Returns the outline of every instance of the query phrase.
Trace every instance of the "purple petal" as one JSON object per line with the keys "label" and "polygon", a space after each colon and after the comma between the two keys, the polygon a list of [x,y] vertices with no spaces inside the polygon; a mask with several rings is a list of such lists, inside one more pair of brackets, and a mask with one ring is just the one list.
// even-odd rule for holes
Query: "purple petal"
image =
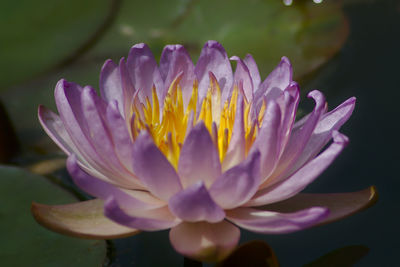
{"label": "purple petal", "polygon": [[167,45],[164,49],[161,56],[160,63],[160,68],[161,76],[164,81],[164,86],[162,98],[163,100],[166,95],[171,84],[181,72],[183,75],[180,80],[180,85],[182,89],[183,100],[186,107],[188,103],[192,93],[194,78],[194,66],[192,61],[188,53],[185,48],[181,45]]}
{"label": "purple petal", "polygon": [[237,106],[231,140],[230,140],[228,148],[222,164],[223,171],[227,170],[243,161],[245,157],[245,141],[244,116],[244,109],[243,96],[239,95]]}
{"label": "purple petal", "polygon": [[231,209],[240,206],[248,201],[257,191],[260,181],[260,153],[257,151],[252,154],[242,163],[226,171],[221,177],[216,180],[209,190],[212,197],[216,203],[225,209]]}
{"label": "purple petal", "polygon": [[296,113],[298,105],[300,98],[300,90],[298,84],[295,82],[291,82],[291,83],[282,94],[283,95],[276,100],[281,109],[282,116],[281,141],[281,147],[279,148],[280,156],[288,141],[296,117]]}
{"label": "purple petal", "polygon": [[45,131],[58,146],[68,155],[75,153],[79,154],[78,150],[74,144],[66,130],[64,125],[59,116],[50,110],[45,107],[40,105],[38,109],[38,114],[39,120],[42,126]]}
{"label": "purple petal", "polygon": [[330,112],[323,115],[317,125],[307,144],[298,159],[289,172],[285,173],[286,176],[291,174],[303,165],[308,161],[317,155],[324,146],[328,143],[332,136],[332,132],[339,129],[349,118],[354,110],[356,98],[352,97],[344,102],[336,108]]}
{"label": "purple petal", "polygon": [[280,202],[267,205],[261,207],[257,207],[257,209],[268,210],[282,212],[294,212],[314,206],[321,206],[329,208],[329,215],[317,224],[325,224],[344,218],[373,205],[377,201],[378,197],[375,186],[372,186],[361,191],[346,193],[313,194],[300,193],[291,198]]}
{"label": "purple petal", "polygon": [[115,151],[120,161],[124,166],[126,168],[130,171],[132,171],[132,164],[133,143],[131,139],[130,135],[126,126],[126,122],[121,115],[118,110],[118,106],[116,101],[112,101],[107,105],[106,116],[107,123],[109,130],[115,149]]}
{"label": "purple petal", "polygon": [[[140,92],[139,96],[140,95],[144,94],[143,93],[135,88],[131,80],[129,72],[125,62],[125,61],[124,57],[120,59],[119,68],[120,76],[123,95],[123,102],[117,104],[122,106],[123,113],[121,113],[125,119],[128,124],[131,117],[131,108],[133,97]],[[145,103],[145,97],[142,97],[142,102]]]}
{"label": "purple petal", "polygon": [[229,222],[223,221],[221,222],[212,224],[204,222],[192,223],[182,223],[170,230],[170,240],[172,245],[176,251],[185,256],[191,258],[201,261],[210,262],[220,261],[224,258],[235,248],[239,241],[240,235],[240,230]]}
{"label": "purple petal", "polygon": [[314,90],[308,94],[308,97],[312,97],[316,103],[314,109],[308,117],[304,124],[301,127],[293,129],[288,142],[276,168],[276,169],[272,175],[266,182],[267,184],[261,186],[263,187],[269,184],[274,183],[280,180],[280,175],[292,166],[296,161],[301,154],[303,150],[310,138],[313,132],[325,109],[325,99],[322,93],[316,90]]}
{"label": "purple petal", "polygon": [[62,121],[66,130],[80,153],[90,165],[94,166],[98,170],[107,175],[113,175],[108,170],[109,167],[108,162],[103,161],[94,148],[90,140],[91,135],[88,130],[88,126],[83,114],[81,106],[81,98],[82,88],[74,83],[70,83],[62,79],[57,83],[55,91],[55,98],[57,107]]}
{"label": "purple petal", "polygon": [[266,96],[270,99],[274,95],[276,91],[284,91],[289,85],[292,80],[292,67],[290,62],[288,58],[282,57],[281,61],[278,65],[268,76],[262,83],[256,92]]}
{"label": "purple petal", "polygon": [[148,189],[153,194],[163,200],[167,200],[173,195],[181,190],[182,188],[179,178],[174,168],[156,146],[147,132],[142,132],[136,140],[134,144],[133,155],[133,169],[135,174]]}
{"label": "purple petal", "polygon": [[329,215],[329,211],[327,208],[319,207],[313,207],[292,213],[280,213],[276,212],[259,210],[251,208],[238,208],[233,210],[227,211],[227,218],[238,226],[253,232],[268,234],[281,234],[293,232],[308,228],[318,223]]}
{"label": "purple petal", "polygon": [[81,93],[82,113],[84,118],[87,123],[87,130],[90,135],[90,140],[99,156],[103,159],[104,162],[108,162],[114,173],[117,173],[122,176],[127,176],[131,175],[121,164],[115,152],[110,132],[115,130],[113,129],[108,129],[104,116],[106,115],[106,103],[102,99],[98,97],[94,89],[90,87],[85,87]]}
{"label": "purple petal", "polygon": [[199,82],[199,98],[200,102],[206,95],[210,82],[208,73],[212,72],[215,76],[221,89],[222,95],[222,100],[225,101],[230,92],[232,88],[233,78],[231,64],[228,58],[225,50],[221,44],[215,41],[208,41],[204,46],[202,50],[194,71],[197,78]]}
{"label": "purple petal", "polygon": [[91,176],[82,170],[78,164],[75,156],[71,155],[67,161],[67,168],[75,184],[81,189],[87,193],[98,198],[105,200],[112,196],[120,203],[125,207],[131,209],[146,209],[159,207],[164,205],[161,201],[157,201],[155,200],[151,201],[151,197],[147,198],[148,203],[134,197],[134,192],[128,194],[123,191],[119,188],[111,184]]}
{"label": "purple petal", "polygon": [[258,135],[252,147],[251,148],[250,153],[257,150],[261,152],[261,179],[264,180],[274,169],[276,165],[278,159],[281,136],[280,126],[281,122],[281,112],[279,106],[273,101],[268,101],[262,125]]}
{"label": "purple petal", "polygon": [[145,231],[156,231],[161,230],[168,229],[175,226],[181,222],[172,215],[169,211],[167,207],[142,211],[136,212],[138,213],[132,212],[128,213],[121,208],[116,200],[112,197],[111,197],[105,201],[104,208],[104,212],[105,216],[117,223],[125,226]]}
{"label": "purple petal", "polygon": [[198,182],[177,193],[177,194],[171,197],[169,201],[169,208],[173,214],[184,221],[191,222],[206,221],[211,223],[215,223],[220,221],[224,219],[225,215],[223,209],[216,204],[211,197],[208,191],[203,182]]}
{"label": "purple petal", "polygon": [[287,57],[282,57],[281,61],[278,65],[268,76],[255,91],[254,95],[255,103],[255,107],[257,111],[261,107],[264,96],[268,101],[272,100],[276,100],[289,85],[292,81],[292,67]]}
{"label": "purple petal", "polygon": [[256,195],[244,206],[258,206],[276,202],[289,198],[300,192],[309,184],[317,178],[333,161],[348,143],[347,137],[335,131],[333,133],[334,142],[324,151],[320,155],[309,162],[290,177],[274,185],[265,188],[256,193]]}
{"label": "purple petal", "polygon": [[141,100],[144,104],[145,97],[148,97],[151,102],[152,100],[152,88],[154,84],[157,94],[160,99],[164,84],[156,61],[149,47],[145,43],[141,43],[133,46],[130,51],[128,56],[127,63],[128,70],[131,78],[132,83],[135,88],[141,92],[142,99]]}
{"label": "purple petal", "polygon": [[221,167],[218,152],[207,129],[204,124],[201,122],[193,127],[186,139],[181,149],[178,167],[178,172],[183,185],[186,187],[200,181],[204,181],[204,182],[208,188],[221,174]]}
{"label": "purple petal", "polygon": [[111,60],[107,60],[104,64],[101,70],[100,77],[100,83],[99,81],[100,89],[100,93],[103,99],[108,102],[112,100],[116,100],[119,104],[121,114],[123,114],[123,94],[119,69],[117,65]]}
{"label": "purple petal", "polygon": [[261,82],[261,80],[259,72],[258,67],[252,55],[248,54],[247,54],[243,61],[246,65],[250,73],[254,88],[254,92],[257,90]]}
{"label": "purple petal", "polygon": [[239,57],[235,56],[234,56],[229,59],[237,61],[237,65],[236,70],[234,74],[234,85],[239,86],[241,84],[246,98],[248,102],[251,102],[253,98],[253,83],[249,70],[246,65]]}
{"label": "purple petal", "polygon": [[123,226],[110,220],[103,215],[103,201],[98,199],[91,200],[65,205],[49,206],[33,202],[31,208],[32,213],[36,221],[43,226],[53,231],[66,235],[80,238],[93,239],[101,239],[99,240],[121,238],[131,236],[139,233],[139,230]]}

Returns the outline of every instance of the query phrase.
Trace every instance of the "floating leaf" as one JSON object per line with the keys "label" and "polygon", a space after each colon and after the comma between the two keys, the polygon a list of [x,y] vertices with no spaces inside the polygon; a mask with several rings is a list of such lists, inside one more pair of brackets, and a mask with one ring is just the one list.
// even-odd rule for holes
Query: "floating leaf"
{"label": "floating leaf", "polygon": [[20,148],[14,128],[4,107],[1,101],[0,104],[0,158],[0,163],[5,163],[9,162],[12,157],[16,155]]}
{"label": "floating leaf", "polygon": [[295,68],[295,75],[299,77],[309,73],[331,58],[342,46],[348,35],[348,25],[339,3],[332,1],[327,1],[317,6],[311,1],[307,1],[302,4],[287,8],[281,1],[271,1],[255,0],[251,1],[233,0],[221,0],[181,1],[165,2],[160,0],[149,4],[133,1],[125,1],[118,19],[110,31],[92,53],[96,55],[108,55],[117,58],[125,55],[130,46],[138,42],[145,42],[150,45],[155,55],[159,55],[163,45],[170,43],[183,43],[196,58],[206,40],[214,39],[223,44],[231,56],[235,54],[244,57],[246,53],[251,53],[260,65],[262,76],[266,75],[279,61],[281,56],[288,56],[292,61]]}
{"label": "floating leaf", "polygon": [[36,201],[44,203],[54,204],[69,203],[77,200],[68,193],[54,185],[45,178],[13,167],[0,166],[0,193],[2,205],[0,207],[0,212],[1,218],[0,222],[1,236],[4,241],[0,245],[0,265],[7,266],[101,266],[105,258],[106,248],[104,241],[92,241],[66,237],[48,230],[36,223],[30,211],[31,202]]}
{"label": "floating leaf", "polygon": [[13,90],[8,90],[2,93],[2,100],[13,123],[18,137],[21,143],[21,147],[24,153],[34,151],[41,154],[60,151],[57,147],[45,133],[39,123],[37,114],[38,106],[42,104],[55,111],[54,89],[58,80],[62,78],[83,84],[90,84],[97,88],[100,69],[103,61],[86,62],[75,65],[56,72],[50,73],[45,77],[34,82],[13,87]]}
{"label": "floating leaf", "polygon": [[64,61],[68,61],[72,54],[82,52],[80,47],[87,45],[92,38],[96,38],[99,31],[107,17],[110,1],[104,0],[84,0],[54,1],[50,0],[34,1],[26,0],[22,1],[3,1],[0,15],[2,22],[0,26],[1,37],[0,48],[0,69],[2,74],[0,80],[0,90],[32,77]]}

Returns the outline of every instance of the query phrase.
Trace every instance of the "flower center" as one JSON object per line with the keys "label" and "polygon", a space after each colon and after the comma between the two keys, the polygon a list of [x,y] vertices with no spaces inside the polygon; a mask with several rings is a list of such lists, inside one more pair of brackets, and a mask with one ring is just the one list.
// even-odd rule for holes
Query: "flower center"
{"label": "flower center", "polygon": [[[131,112],[132,116],[131,129],[133,141],[135,140],[141,130],[146,130],[152,137],[155,143],[161,151],[175,168],[177,168],[179,158],[180,150],[186,136],[192,127],[201,121],[205,124],[218,151],[220,160],[222,163],[227,152],[232,135],[235,122],[235,116],[238,114],[243,114],[242,125],[245,135],[245,150],[247,154],[257,135],[258,130],[261,125],[266,106],[264,101],[256,119],[251,119],[250,110],[252,105],[240,91],[238,86],[234,86],[231,96],[226,100],[222,106],[220,85],[214,76],[210,74],[210,83],[206,97],[202,100],[201,105],[197,108],[198,96],[198,84],[196,79],[193,84],[192,94],[186,108],[184,104],[182,90],[179,84],[180,78],[176,78],[171,84],[169,88],[160,112],[159,100],[155,89],[153,86],[152,95],[152,103],[147,96],[145,104],[140,102],[136,96],[134,99]],[[239,94],[243,96],[243,113],[237,113]]]}

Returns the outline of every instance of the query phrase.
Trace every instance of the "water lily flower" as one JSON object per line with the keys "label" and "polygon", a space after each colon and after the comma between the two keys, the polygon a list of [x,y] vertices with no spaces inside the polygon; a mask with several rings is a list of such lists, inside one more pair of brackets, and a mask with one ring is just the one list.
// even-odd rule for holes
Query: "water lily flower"
{"label": "water lily flower", "polygon": [[[250,54],[243,59],[235,56],[229,59],[223,47],[217,41],[207,41],[195,66],[184,47],[180,45],[167,45],[162,52],[159,66],[146,43],[132,46],[126,61],[123,57],[118,65],[109,60],[105,62],[100,75],[100,95],[91,87],[60,80],[55,89],[55,98],[59,116],[43,106],[39,106],[39,119],[46,132],[68,156],[67,168],[76,185],[96,199],[71,204],[55,206],[33,203],[32,210],[38,222],[52,230],[69,235],[87,238],[109,239],[132,235],[142,231],[154,231],[170,229],[169,236],[174,249],[185,256],[200,260],[215,261],[224,258],[238,243],[240,235],[239,227],[262,234],[282,234],[301,230],[341,218],[363,208],[375,198],[373,187],[355,193],[333,194],[298,194],[325,170],[348,143],[348,138],[337,131],[349,118],[354,108],[355,98],[350,98],[328,113],[324,95],[318,91],[311,91],[308,95],[315,103],[314,110],[295,123],[296,113],[300,97],[298,84],[292,80],[292,67],[286,56],[263,82],[256,63]],[[236,69],[233,74],[230,60],[236,61]]]}

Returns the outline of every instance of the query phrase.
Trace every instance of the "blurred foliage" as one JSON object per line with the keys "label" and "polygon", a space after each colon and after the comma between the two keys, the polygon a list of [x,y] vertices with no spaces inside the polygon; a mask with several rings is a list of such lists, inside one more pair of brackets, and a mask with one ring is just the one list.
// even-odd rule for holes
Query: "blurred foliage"
{"label": "blurred foliage", "polygon": [[18,153],[19,149],[19,145],[16,134],[8,115],[3,105],[0,101],[0,163],[7,163],[11,161],[12,157]]}
{"label": "blurred foliage", "polygon": [[153,0],[140,3],[133,1],[124,1],[122,5],[120,15],[110,31],[92,52],[107,57],[111,56],[115,59],[125,55],[132,44],[140,42],[148,42],[157,58],[160,54],[164,45],[170,43],[182,43],[191,53],[193,59],[197,59],[201,48],[207,40],[214,39],[222,43],[230,56],[237,55],[244,57],[247,53],[251,53],[259,64],[263,78],[278,63],[281,56],[287,56],[293,61],[295,68],[295,75],[298,77],[308,73],[321,65],[340,49],[348,34],[348,25],[338,3],[333,1],[328,1],[324,4],[316,5],[310,1],[299,4],[294,7],[286,7],[279,1],[251,0],[247,1],[237,0],[175,0],[166,2]]}
{"label": "blurred foliage", "polygon": [[17,84],[42,72],[58,64],[69,57],[77,51],[78,47],[84,45],[87,40],[93,36],[98,28],[106,17],[109,5],[109,1],[105,0],[87,0],[83,1],[77,0],[60,1],[44,0],[33,1],[27,0],[19,1],[2,1],[2,7],[0,10],[1,23],[0,24],[1,39],[0,46],[0,59],[1,57],[0,69],[2,74],[0,81],[0,91],[11,85]]}
{"label": "blurred foliage", "polygon": [[117,60],[128,53],[130,47],[135,43],[144,42],[148,43],[156,57],[160,56],[163,46],[169,43],[183,43],[196,61],[205,40],[216,39],[225,46],[229,56],[236,55],[243,56],[251,52],[259,65],[262,78],[267,76],[283,55],[289,56],[294,66],[294,72],[297,77],[310,73],[329,59],[340,49],[348,34],[348,25],[338,3],[329,1],[317,5],[310,1],[305,1],[290,7],[285,6],[279,1],[252,0],[248,1],[234,0],[218,0],[126,1],[114,0],[56,1],[42,0],[38,2],[8,2],[0,12],[4,23],[0,25],[3,34],[0,52],[2,75],[0,81],[1,98],[4,102],[13,122],[18,122],[15,126],[24,152],[28,151],[41,154],[51,151],[58,151],[42,130],[37,120],[37,105],[43,104],[55,110],[53,92],[56,81],[62,78],[82,84],[90,84],[97,87],[99,71],[104,59],[111,58]]}
{"label": "blurred foliage", "polygon": [[100,266],[104,261],[106,254],[106,245],[104,241],[94,241],[84,240],[63,236],[48,230],[36,223],[30,212],[30,206],[32,201],[50,204],[61,204],[70,203],[76,201],[74,197],[59,187],[53,184],[43,177],[29,173],[24,170],[12,167],[0,166],[0,197],[3,204],[0,208],[0,212],[1,218],[0,223],[1,235],[2,239],[7,241],[0,243],[0,266],[71,266]]}

